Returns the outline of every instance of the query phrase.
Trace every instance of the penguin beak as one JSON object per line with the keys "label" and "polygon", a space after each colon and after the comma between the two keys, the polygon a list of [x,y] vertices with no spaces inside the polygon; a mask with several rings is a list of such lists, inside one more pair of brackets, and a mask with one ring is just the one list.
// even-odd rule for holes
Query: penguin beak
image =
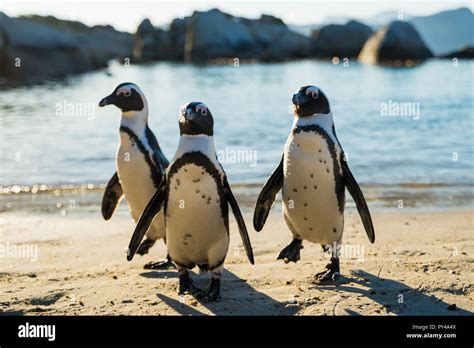
{"label": "penguin beak", "polygon": [[103,107],[109,105],[115,105],[116,101],[116,96],[112,94],[102,99],[99,103],[99,107]]}
{"label": "penguin beak", "polygon": [[296,93],[298,94],[294,94],[292,98],[292,101],[294,105],[298,106],[304,103],[307,100],[301,100],[306,98],[302,98],[300,93]]}
{"label": "penguin beak", "polygon": [[191,107],[191,108],[186,109],[185,114],[185,118],[186,122],[189,122],[194,120],[200,117],[201,115]]}

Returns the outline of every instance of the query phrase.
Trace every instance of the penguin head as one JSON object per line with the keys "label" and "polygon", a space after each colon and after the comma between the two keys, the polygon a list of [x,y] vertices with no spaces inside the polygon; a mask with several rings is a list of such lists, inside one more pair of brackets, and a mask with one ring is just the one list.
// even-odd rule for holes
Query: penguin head
{"label": "penguin head", "polygon": [[146,100],[144,94],[136,84],[128,82],[118,85],[110,95],[104,98],[99,102],[99,106],[102,107],[108,105],[115,105],[124,112],[135,111],[141,111],[145,109],[146,104]]}
{"label": "penguin head", "polygon": [[210,111],[206,105],[200,102],[191,102],[184,105],[180,107],[179,126],[181,135],[204,135],[213,136],[213,119],[212,115]]}
{"label": "penguin head", "polygon": [[294,111],[296,116],[304,117],[309,116],[316,114],[326,114],[330,113],[330,107],[329,102],[326,96],[321,89],[315,86],[302,86],[293,96],[292,100],[294,107]]}

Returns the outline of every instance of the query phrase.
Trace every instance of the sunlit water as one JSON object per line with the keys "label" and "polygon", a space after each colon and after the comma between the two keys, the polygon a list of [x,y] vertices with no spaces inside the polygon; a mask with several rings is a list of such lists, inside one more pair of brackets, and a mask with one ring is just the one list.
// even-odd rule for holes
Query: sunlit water
{"label": "sunlit water", "polygon": [[[260,186],[278,163],[292,122],[289,106],[292,93],[301,85],[314,84],[320,86],[329,97],[339,139],[348,156],[353,173],[371,198],[389,197],[389,205],[395,205],[401,191],[412,195],[416,205],[430,204],[436,195],[437,204],[449,206],[454,197],[456,204],[472,206],[473,160],[473,62],[461,60],[456,68],[449,60],[438,61],[434,60],[413,68],[388,68],[351,63],[347,66],[315,61],[305,61],[271,64],[212,65],[205,66],[165,63],[126,67],[114,64],[106,71],[96,72],[62,81],[33,86],[1,89],[0,94],[1,126],[1,164],[0,183],[4,191],[14,185],[43,184],[54,187],[66,184],[79,185],[86,183],[97,185],[105,183],[114,172],[114,156],[117,148],[120,111],[114,107],[98,108],[98,101],[110,93],[117,84],[126,81],[136,82],[146,94],[150,109],[149,123],[167,157],[172,158],[178,142],[178,106],[189,101],[201,101],[207,104],[214,116],[216,145],[232,185],[249,189],[249,200],[254,200]],[[386,115],[382,105],[401,103],[415,103],[410,115]],[[79,106],[93,105],[91,110],[86,109],[80,114],[67,108]]]}

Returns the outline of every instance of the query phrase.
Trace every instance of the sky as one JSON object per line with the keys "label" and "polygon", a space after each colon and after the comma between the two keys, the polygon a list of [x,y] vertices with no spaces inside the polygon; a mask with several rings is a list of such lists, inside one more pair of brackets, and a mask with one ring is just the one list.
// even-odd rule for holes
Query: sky
{"label": "sky", "polygon": [[30,14],[52,15],[62,19],[77,20],[89,25],[109,24],[122,31],[134,32],[141,21],[148,17],[155,26],[159,26],[169,24],[173,18],[188,16],[195,10],[205,11],[214,8],[218,8],[233,15],[251,18],[258,18],[262,13],[270,14],[283,19],[288,24],[318,24],[330,17],[348,17],[363,20],[384,11],[402,11],[409,15],[430,15],[444,10],[465,7],[473,8],[472,1],[445,0],[441,1],[421,0],[384,0],[298,0],[294,1],[286,0],[223,0],[219,1],[191,0],[158,1],[146,0],[129,1],[123,0],[26,0],[0,0],[0,10],[11,16]]}

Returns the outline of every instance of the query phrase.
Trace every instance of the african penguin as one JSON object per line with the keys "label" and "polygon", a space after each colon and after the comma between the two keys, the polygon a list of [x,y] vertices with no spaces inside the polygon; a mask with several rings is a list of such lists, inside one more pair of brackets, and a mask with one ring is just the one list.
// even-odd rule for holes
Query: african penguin
{"label": "african penguin", "polygon": [[345,189],[346,187],[354,199],[369,239],[373,243],[376,238],[370,214],[364,197],[345,160],[344,153],[336,135],[329,101],[321,89],[314,86],[306,86],[300,88],[293,96],[292,100],[294,107],[294,123],[285,146],[282,158],[278,166],[266,182],[257,200],[254,213],[254,226],[257,232],[262,229],[278,192],[282,189],[283,216],[293,236],[292,242],[281,251],[277,259],[282,259],[286,262],[299,260],[303,240],[321,244],[324,250],[332,250],[330,263],[326,266],[326,270],[315,275],[318,281],[328,281],[337,279],[340,271],[338,249],[342,238],[344,223]]}
{"label": "african penguin", "polygon": [[[230,205],[237,222],[243,244],[250,262],[254,263],[252,248],[244,220],[230,187],[225,173],[216,155],[213,136],[213,117],[207,106],[199,102],[191,102],[181,108],[179,120],[180,138],[177,151],[166,172],[166,177],[141,216],[130,242],[128,260],[132,259],[142,238],[153,218],[157,213],[164,210],[165,214],[167,244],[169,253],[179,272],[179,294],[189,292],[197,298],[207,302],[220,299],[220,279],[229,244],[229,231],[228,206]],[[188,271],[196,266],[212,273],[209,287],[204,291],[194,285]]]}
{"label": "african penguin", "polygon": [[[124,195],[126,199],[133,219],[137,222],[140,216],[161,182],[164,173],[169,163],[162,152],[154,135],[148,125],[148,110],[147,101],[144,94],[136,84],[127,82],[117,86],[111,94],[100,101],[99,106],[114,105],[121,109],[122,113],[120,125],[120,140],[116,156],[116,165],[117,171],[110,180],[105,191],[102,203],[102,212],[104,219],[109,220]],[[163,214],[159,214],[153,222],[148,232],[147,237],[139,247],[138,253],[143,256],[155,243],[157,239],[165,239],[165,228]],[[160,269],[174,267],[168,255],[165,261],[151,262],[145,265],[145,269]]]}

